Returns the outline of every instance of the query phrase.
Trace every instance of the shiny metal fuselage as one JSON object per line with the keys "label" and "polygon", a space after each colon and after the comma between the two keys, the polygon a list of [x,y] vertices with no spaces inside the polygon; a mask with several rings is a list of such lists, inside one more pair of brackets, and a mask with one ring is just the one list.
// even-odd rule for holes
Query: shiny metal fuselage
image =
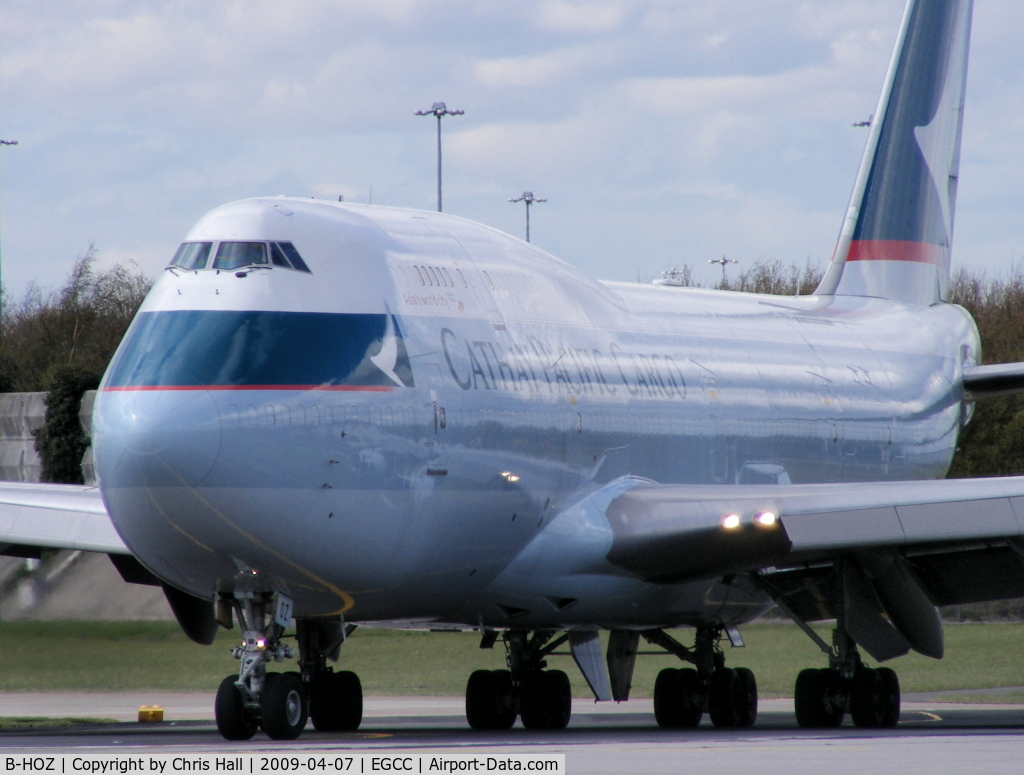
{"label": "shiny metal fuselage", "polygon": [[[293,597],[297,616],[344,614],[348,620],[524,627],[671,626],[716,618],[733,625],[758,615],[771,604],[754,586],[706,578],[672,585],[646,583],[606,560],[612,538],[602,507],[638,477],[665,483],[709,485],[926,479],[944,476],[964,420],[961,369],[976,362],[979,346],[975,325],[962,309],[946,304],[915,308],[884,300],[849,297],[781,297],[596,282],[520,241],[450,216],[295,200],[256,200],[223,207],[199,223],[190,239],[289,239],[304,253],[312,275],[268,269],[240,277],[230,273],[165,271],[140,312],[249,310],[374,315],[393,321],[412,377],[372,387],[271,385],[113,386],[107,374],[94,415],[95,448],[104,501],[119,532],[135,555],[161,579],[201,597],[281,590]],[[392,337],[391,328],[364,363],[379,364]],[[311,340],[303,345],[328,354],[339,342]],[[143,346],[129,334],[122,348]]]}

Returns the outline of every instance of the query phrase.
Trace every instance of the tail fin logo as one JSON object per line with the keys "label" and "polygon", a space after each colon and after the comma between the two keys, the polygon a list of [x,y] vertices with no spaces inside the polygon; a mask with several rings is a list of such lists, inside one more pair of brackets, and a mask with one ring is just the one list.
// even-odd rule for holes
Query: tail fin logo
{"label": "tail fin logo", "polygon": [[969,0],[940,0],[933,2],[914,2],[910,22],[881,129],[853,240],[865,242],[907,242],[950,247],[963,104],[971,4]]}
{"label": "tail fin logo", "polygon": [[[968,35],[960,35],[955,37],[949,53],[940,102],[932,119],[927,125],[914,127],[914,135],[938,194],[947,239],[946,246],[951,246],[956,191],[959,174],[959,154],[962,123],[967,61]],[[962,3],[959,7],[959,18],[954,20],[954,29],[969,26],[970,4]],[[962,18],[965,13],[969,19]]]}

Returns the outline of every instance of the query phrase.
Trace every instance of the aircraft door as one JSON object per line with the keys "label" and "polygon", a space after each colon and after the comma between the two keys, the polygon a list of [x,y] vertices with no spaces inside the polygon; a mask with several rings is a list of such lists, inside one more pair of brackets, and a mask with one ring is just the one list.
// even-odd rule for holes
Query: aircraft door
{"label": "aircraft door", "polygon": [[433,476],[446,476],[448,472],[448,459],[446,437],[448,429],[448,416],[446,408],[444,385],[440,366],[432,363],[423,363],[419,365],[420,373],[417,378],[422,378],[425,389],[424,400],[421,404],[426,412],[421,438],[428,453],[427,474]]}
{"label": "aircraft door", "polygon": [[489,284],[493,282],[476,264],[471,257],[454,237],[450,237],[447,243],[450,252],[459,270],[468,281],[473,294],[483,313],[497,332],[506,330],[504,317],[499,308],[492,292],[493,288]]}

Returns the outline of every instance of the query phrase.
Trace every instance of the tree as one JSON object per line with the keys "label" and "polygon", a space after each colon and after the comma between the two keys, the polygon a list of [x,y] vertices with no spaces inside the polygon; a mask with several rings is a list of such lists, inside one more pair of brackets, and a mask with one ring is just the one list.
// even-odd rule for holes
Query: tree
{"label": "tree", "polygon": [[96,271],[96,252],[91,246],[85,255],[78,258],[63,286],[57,290],[45,292],[36,285],[30,287],[20,302],[4,304],[0,332],[0,392],[23,391],[48,391],[45,425],[36,431],[36,447],[43,464],[42,478],[44,482],[82,483],[81,460],[90,441],[78,423],[82,394],[96,388],[105,369],[151,285],[141,273],[121,264],[103,272]]}
{"label": "tree", "polygon": [[[996,363],[1024,361],[1024,273],[1018,265],[1007,279],[987,280],[984,276],[961,268],[952,279],[948,300],[963,306],[973,317],[978,327],[982,345],[979,362]],[[976,403],[972,420],[961,434],[949,477],[1005,476],[1024,473],[1024,396],[1012,395]]]}
{"label": "tree", "polygon": [[138,271],[121,264],[102,272],[96,270],[97,255],[91,245],[85,255],[78,258],[63,286],[57,290],[45,291],[33,283],[19,302],[5,302],[0,329],[0,391],[45,391],[60,369],[73,368],[100,378],[152,283]]}
{"label": "tree", "polygon": [[86,391],[95,389],[99,383],[99,377],[94,373],[72,366],[60,367],[54,374],[48,388],[46,399],[46,413],[44,425],[35,431],[35,445],[42,463],[41,481],[45,482],[71,484],[84,484],[81,466],[82,459],[91,440],[82,429],[79,417],[82,397]]}

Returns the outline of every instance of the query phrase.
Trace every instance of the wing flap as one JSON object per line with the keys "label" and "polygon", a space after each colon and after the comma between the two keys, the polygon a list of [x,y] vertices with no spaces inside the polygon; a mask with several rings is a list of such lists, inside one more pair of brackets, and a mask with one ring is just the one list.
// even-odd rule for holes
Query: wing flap
{"label": "wing flap", "polygon": [[1024,597],[1024,557],[1014,541],[1003,545],[988,546],[949,552],[935,552],[914,557],[912,563],[918,575],[922,580],[933,603],[938,606],[964,604],[1020,597]]}
{"label": "wing flap", "polygon": [[860,548],[901,543],[906,536],[896,508],[891,506],[887,507],[827,512],[791,513],[787,510],[779,514],[794,551],[811,551],[828,549],[837,541],[841,541],[846,548]]}
{"label": "wing flap", "polygon": [[86,486],[43,484],[0,483],[0,545],[6,546],[51,548],[101,552],[112,554],[126,554],[130,553],[109,519],[98,488]]}
{"label": "wing flap", "polygon": [[908,543],[917,543],[932,540],[968,540],[1012,536],[1023,532],[1013,506],[1014,499],[1005,497],[990,499],[972,499],[950,502],[900,505],[896,509]]}

